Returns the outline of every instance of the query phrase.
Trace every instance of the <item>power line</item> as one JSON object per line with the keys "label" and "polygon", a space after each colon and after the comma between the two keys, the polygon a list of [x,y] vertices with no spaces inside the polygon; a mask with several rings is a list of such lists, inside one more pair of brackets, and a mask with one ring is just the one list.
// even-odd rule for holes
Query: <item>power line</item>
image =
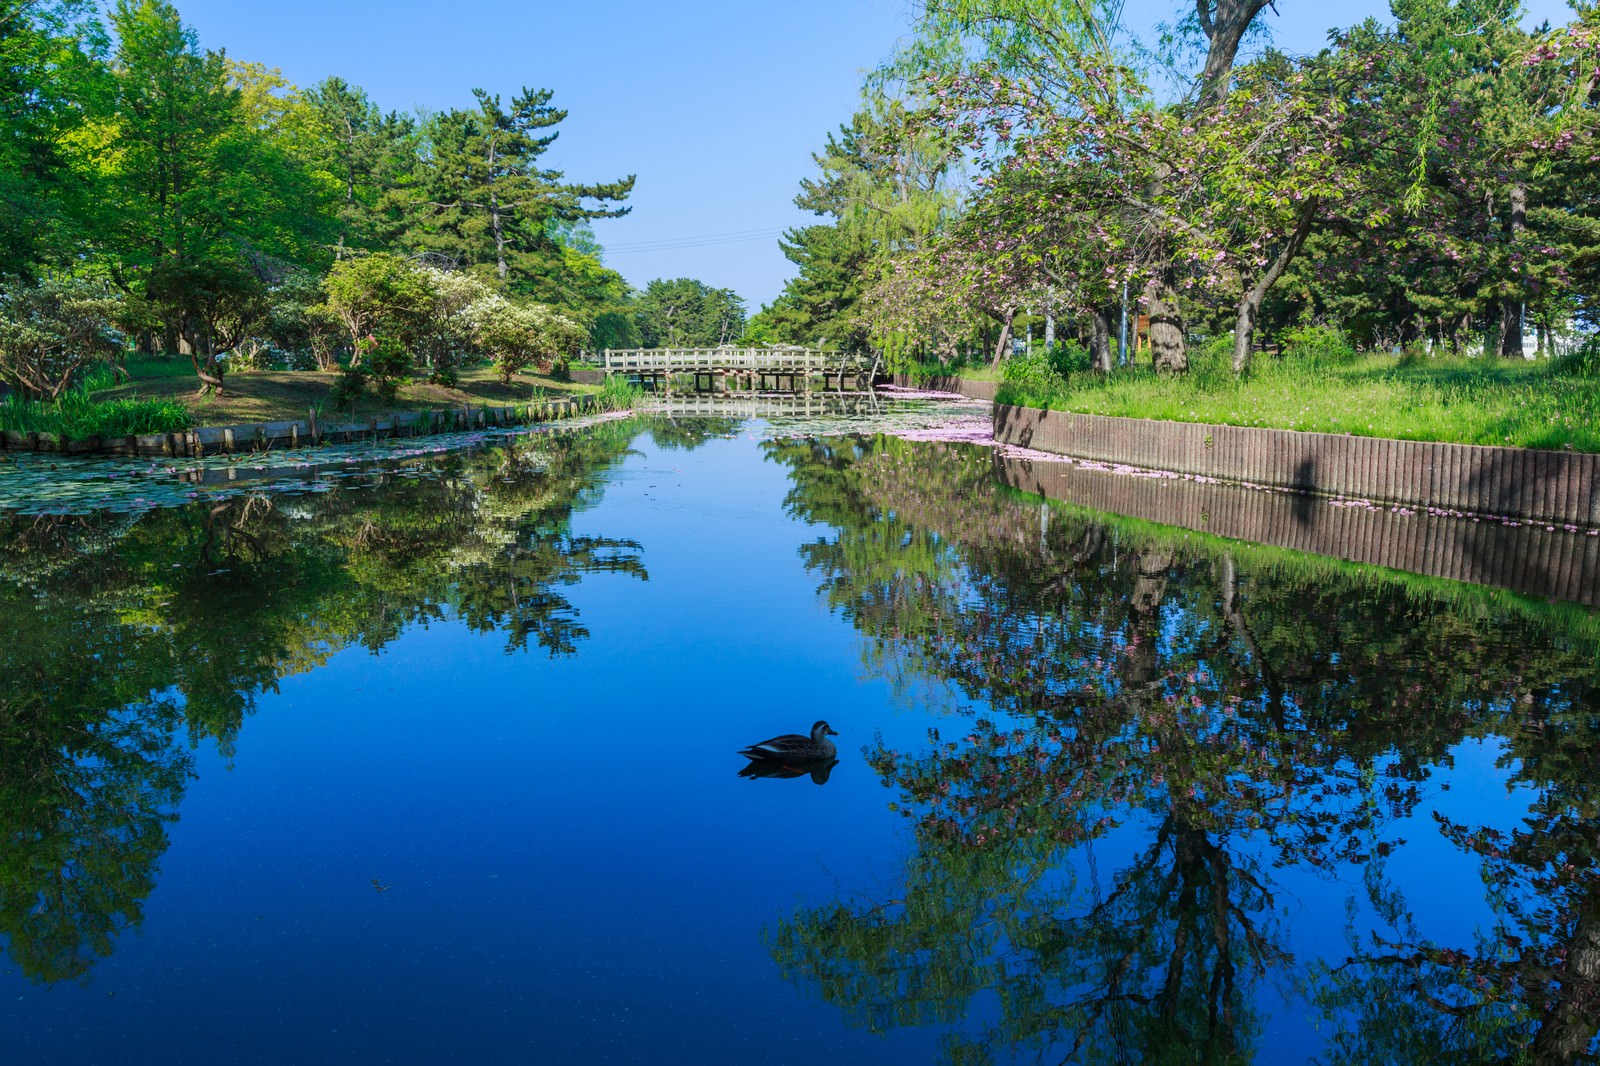
{"label": "power line", "polygon": [[665,238],[659,238],[619,243],[617,247],[626,247],[683,241],[691,241],[756,236],[763,235],[777,231],[781,231],[781,227],[762,227],[735,231]]}
{"label": "power line", "polygon": [[784,233],[787,227],[770,227],[761,229],[633,242],[604,246],[605,254],[626,254],[644,252],[668,251],[691,248],[769,240],[776,239]]}

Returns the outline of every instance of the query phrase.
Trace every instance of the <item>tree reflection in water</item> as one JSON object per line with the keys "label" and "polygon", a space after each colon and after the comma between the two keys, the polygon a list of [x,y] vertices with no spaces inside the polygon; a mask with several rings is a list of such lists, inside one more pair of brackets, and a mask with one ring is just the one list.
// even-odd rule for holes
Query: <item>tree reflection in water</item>
{"label": "tree reflection in water", "polygon": [[[1585,613],[1112,519],[998,489],[983,451],[876,439],[772,442],[768,457],[792,468],[791,512],[836,531],[803,549],[828,601],[862,631],[869,669],[884,671],[911,699],[948,691],[952,720],[917,751],[877,745],[867,754],[914,828],[916,850],[893,897],[805,908],[770,931],[770,948],[784,970],[871,1028],[969,1020],[945,1045],[951,1062],[980,1062],[1025,1048],[1072,1061],[1246,1062],[1260,1052],[1274,987],[1322,1012],[1328,1043],[1295,1050],[1343,1061],[1576,1061],[1593,1052],[1600,1029],[1600,818],[1596,619]],[[1431,815],[1444,839],[1479,862],[1495,924],[1464,944],[1431,940],[1436,899],[1463,886],[1394,880],[1386,872],[1413,815]],[[1522,825],[1510,833],[1476,822],[1471,797],[1446,803],[1454,750],[1466,740],[1504,743],[1504,779],[1535,796]],[[1349,955],[1323,959],[1305,950],[1279,898],[1286,880],[1311,874],[1348,889]]]}
{"label": "tree reflection in water", "polygon": [[338,650],[359,645],[377,653],[409,626],[452,616],[479,632],[503,631],[509,653],[536,645],[554,655],[572,654],[588,634],[562,588],[593,572],[619,572],[647,579],[640,545],[630,540],[575,535],[570,518],[600,490],[605,470],[620,459],[640,427],[614,421],[574,433],[524,438],[424,468],[378,470],[361,481],[331,481],[314,494],[201,497],[188,507],[92,516],[0,517],[0,617],[7,619],[7,639],[0,643],[0,939],[21,971],[40,982],[84,977],[122,929],[139,921],[179,801],[192,774],[192,746],[210,738],[226,755],[260,692],[275,691],[279,678],[316,667]]}

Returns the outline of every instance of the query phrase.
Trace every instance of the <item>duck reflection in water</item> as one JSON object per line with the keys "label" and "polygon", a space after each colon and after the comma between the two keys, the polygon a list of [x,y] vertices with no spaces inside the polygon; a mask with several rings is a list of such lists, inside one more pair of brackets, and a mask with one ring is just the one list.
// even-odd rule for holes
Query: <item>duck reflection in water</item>
{"label": "duck reflection in water", "polygon": [[821,762],[803,763],[792,765],[762,761],[752,761],[738,771],[738,776],[751,779],[762,778],[792,778],[810,775],[813,784],[822,785],[827,783],[832,770],[838,763],[837,758]]}
{"label": "duck reflection in water", "polygon": [[820,720],[813,724],[810,735],[789,734],[777,736],[746,747],[738,752],[751,761],[739,771],[739,776],[749,778],[773,777],[791,778],[809,775],[815,784],[826,784],[833,767],[837,764],[836,747],[829,737],[838,735],[826,721]]}

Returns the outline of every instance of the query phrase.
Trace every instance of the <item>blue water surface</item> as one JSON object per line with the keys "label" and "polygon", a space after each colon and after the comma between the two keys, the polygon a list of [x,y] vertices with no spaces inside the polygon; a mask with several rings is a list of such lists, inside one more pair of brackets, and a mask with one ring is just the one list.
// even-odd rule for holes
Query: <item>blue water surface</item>
{"label": "blue water surface", "polygon": [[[909,866],[923,860],[967,878],[924,821],[943,802],[882,768],[872,752],[929,753],[989,721],[1040,737],[1068,719],[1020,707],[999,677],[1006,645],[938,669],[940,640],[967,649],[962,611],[917,630],[901,616],[899,574],[852,570],[852,607],[808,547],[848,541],[823,505],[826,463],[798,472],[765,423],[735,421],[693,446],[659,442],[642,426],[569,506],[563,536],[635,541],[644,574],[598,568],[553,583],[584,630],[569,655],[509,646],[504,628],[473,626],[448,604],[373,648],[351,644],[275,672],[232,737],[194,737],[192,766],[140,915],[125,919],[83,972],[53,980],[0,957],[0,1014],[11,1063],[856,1063],[970,1061],[969,1039],[996,1063],[1121,1046],[1137,1054],[1178,1033],[1083,1010],[1106,966],[1164,973],[1163,948],[1128,946],[1123,933],[1075,932],[1049,947],[1038,938],[1090,915],[1105,923],[1136,870],[1173,820],[1149,770],[1124,808],[1100,794],[1113,823],[1087,839],[1069,832],[1034,882],[1019,857],[975,911],[1007,934],[975,988],[932,996],[911,952],[896,978],[830,987],[780,949],[780,926],[801,914],[849,913],[865,924],[905,907]],[[1492,861],[1440,832],[1438,814],[1484,828],[1517,829],[1538,797],[1569,787],[1521,771],[1527,748],[1509,722],[1517,703],[1446,709],[1454,732],[1409,760],[1399,739],[1360,746],[1305,773],[1310,778],[1414,783],[1420,797],[1371,822],[1342,814],[1327,835],[1386,842],[1381,877],[1410,900],[1407,934],[1373,903],[1374,859],[1307,860],[1234,806],[1212,804],[1195,831],[1272,888],[1230,896],[1246,922],[1291,955],[1241,950],[1231,966],[1252,1019],[1218,1044],[1172,1045],[1172,1061],[1350,1061],[1390,1040],[1361,1000],[1318,1002],[1372,929],[1389,930],[1382,954],[1412,957],[1397,987],[1473,989],[1471,962],[1438,962],[1444,946],[1471,952],[1493,929],[1514,927],[1484,891]],[[1040,599],[954,528],[935,531],[910,497],[892,513],[879,488],[856,533],[906,521],[926,535],[915,546],[947,560],[973,618],[998,601],[1012,604],[1005,625],[1021,634],[1091,593],[1065,588]],[[742,779],[737,748],[777,733],[804,732],[820,717],[839,731],[840,759],[826,779]],[[1504,625],[1556,661],[1539,690],[1591,693],[1582,634],[1477,613],[1458,639],[1502,639]],[[1436,1016],[1441,1033],[1487,1058],[1537,1032],[1537,1013],[1488,1006],[1472,1033]],[[1317,691],[1358,687],[1337,635],[1307,617],[1305,643],[1323,651],[1282,671],[1324,670]],[[925,484],[937,496],[939,462],[981,478],[987,453],[964,446],[898,443],[899,462],[932,462]],[[1193,602],[1166,591],[1162,656],[1176,656],[1212,595],[1198,584]],[[1021,655],[1019,669],[1069,672],[1072,647],[1115,655],[1106,631],[1084,626],[1064,652]],[[1078,951],[1108,953],[1056,982],[1047,960]],[[1204,566],[1180,553],[1168,565],[1173,589],[1200,581]],[[52,907],[13,874],[7,910]],[[1053,791],[1040,791],[995,825],[1021,825]],[[1094,573],[1136,581],[1128,548]],[[981,505],[1033,514],[1039,504],[1000,496]],[[1141,756],[1149,743],[1130,734],[1104,750]],[[1244,586],[1265,591],[1281,562],[1267,561]],[[1137,684],[1105,666],[1110,701]],[[912,940],[929,950],[952,930],[934,923]],[[978,813],[958,838],[980,858]],[[952,1009],[895,1013],[922,996]],[[1484,948],[1509,968],[1521,958],[1513,948]],[[1140,990],[1120,1011],[1156,1010]],[[878,445],[837,446],[861,463]],[[1056,900],[1055,920],[1039,923],[1038,902]],[[1210,781],[1244,780],[1256,773],[1244,765]],[[1300,810],[1297,792],[1264,815]],[[1311,716],[1305,696],[1280,705]],[[244,611],[236,640],[255,640]],[[894,618],[871,620],[879,598]]]}

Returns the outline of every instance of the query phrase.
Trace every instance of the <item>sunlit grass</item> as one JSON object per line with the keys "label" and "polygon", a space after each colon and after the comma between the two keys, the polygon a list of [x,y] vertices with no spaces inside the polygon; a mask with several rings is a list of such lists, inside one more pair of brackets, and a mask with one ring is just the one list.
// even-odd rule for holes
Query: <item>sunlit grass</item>
{"label": "sunlit grass", "polygon": [[1287,429],[1390,438],[1600,452],[1600,379],[1563,373],[1547,360],[1528,363],[1483,359],[1436,359],[1403,366],[1394,356],[1368,355],[1338,362],[1290,356],[1261,358],[1246,380],[1237,379],[1217,356],[1202,356],[1187,375],[1162,375],[1142,366],[1108,375],[1076,374],[1053,387],[1023,387],[1008,382],[1000,391],[999,402],[1092,414]]}
{"label": "sunlit grass", "polygon": [[629,382],[623,377],[614,375],[607,377],[595,396],[596,401],[606,410],[627,410],[637,405],[644,395],[644,389]]}
{"label": "sunlit grass", "polygon": [[140,399],[124,397],[98,401],[90,394],[108,384],[110,376],[102,371],[66,392],[54,403],[40,402],[13,392],[0,403],[0,430],[54,434],[77,440],[95,436],[107,437],[174,432],[190,428],[194,418],[184,405],[172,399]]}

